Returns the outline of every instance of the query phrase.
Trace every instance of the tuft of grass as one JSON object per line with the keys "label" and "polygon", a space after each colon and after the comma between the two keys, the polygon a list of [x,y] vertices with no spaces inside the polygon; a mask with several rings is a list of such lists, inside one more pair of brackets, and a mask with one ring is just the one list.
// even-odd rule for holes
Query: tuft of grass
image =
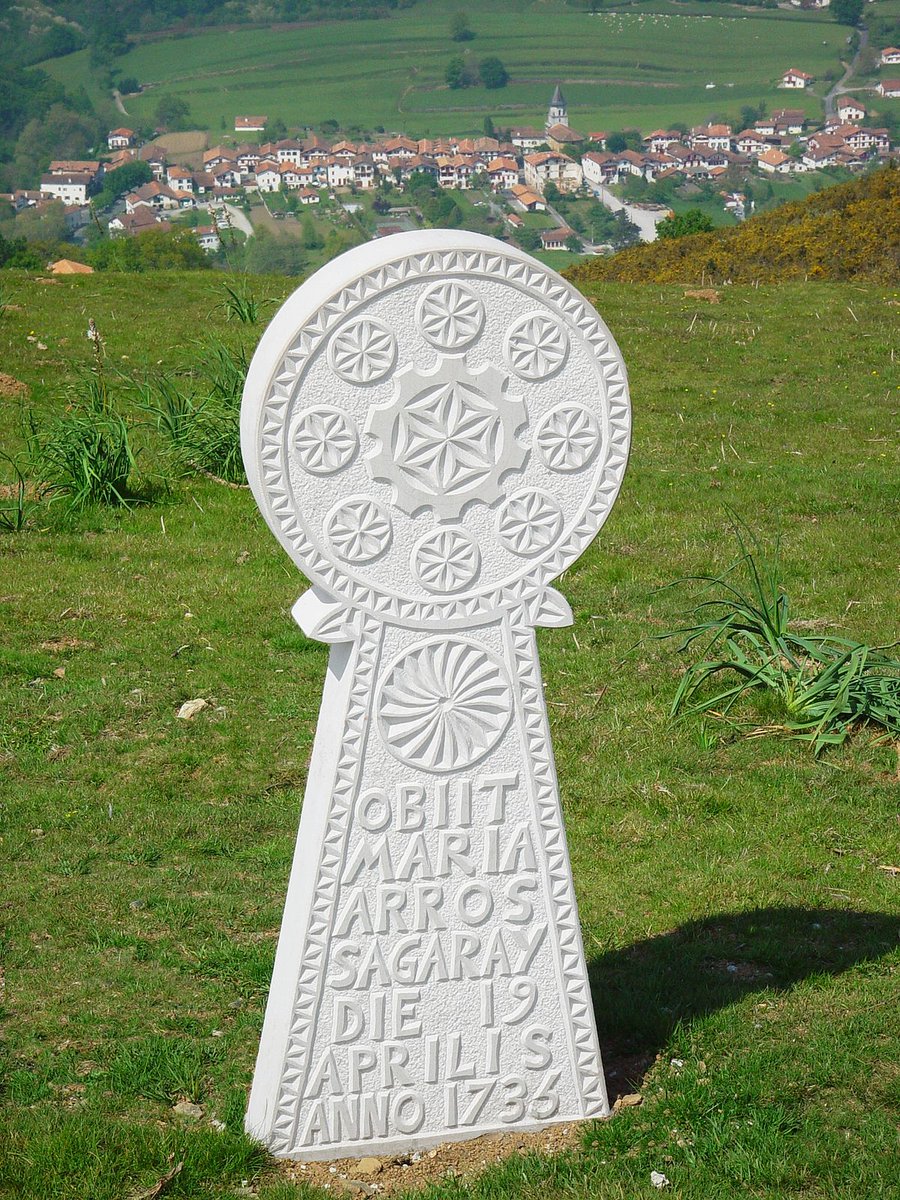
{"label": "tuft of grass", "polygon": [[266,311],[277,302],[273,299],[258,300],[247,279],[242,277],[235,285],[224,284],[225,295],[214,311],[222,311],[228,321],[237,321],[243,324],[257,325]]}
{"label": "tuft of grass", "polygon": [[203,473],[218,481],[234,485],[246,481],[240,446],[240,407],[244,382],[249,365],[249,353],[243,343],[234,348],[218,337],[213,337],[200,349],[196,373],[197,391],[184,388],[168,377],[160,377],[139,387],[142,409],[149,414],[168,446],[171,459],[181,474]]}
{"label": "tuft of grass", "polygon": [[22,532],[26,527],[36,503],[29,499],[28,483],[19,460],[0,450],[0,459],[4,460],[11,466],[14,476],[14,481],[8,488],[9,494],[0,508],[0,530],[13,533]]}
{"label": "tuft of grass", "polygon": [[207,1088],[206,1075],[218,1056],[215,1048],[194,1038],[150,1036],[122,1044],[107,1068],[106,1083],[121,1097],[140,1097],[168,1104],[184,1099],[199,1103],[204,1097]]}
{"label": "tuft of grass", "polygon": [[[780,556],[778,543],[772,558],[766,558],[756,537],[737,521],[733,524],[741,555],[724,575],[693,575],[669,585],[701,584],[717,593],[693,606],[691,622],[660,637],[681,636],[680,653],[702,642],[703,659],[686,667],[671,707],[671,716],[716,713],[728,718],[736,704],[752,693],[761,692],[773,696],[784,714],[783,729],[793,737],[811,743],[817,756],[827,747],[842,744],[855,724],[872,723],[893,737],[900,736],[900,660],[885,655],[886,648],[826,635],[800,636],[790,630],[790,600],[780,581]],[[724,674],[728,684],[709,693],[705,685]]]}
{"label": "tuft of grass", "polygon": [[132,496],[129,481],[136,464],[136,456],[132,441],[132,423],[117,410],[101,367],[97,364],[90,372],[83,374],[65,411],[42,427],[32,413],[30,420],[31,447],[34,466],[49,497],[66,496],[70,510],[81,511],[93,505],[128,505]]}

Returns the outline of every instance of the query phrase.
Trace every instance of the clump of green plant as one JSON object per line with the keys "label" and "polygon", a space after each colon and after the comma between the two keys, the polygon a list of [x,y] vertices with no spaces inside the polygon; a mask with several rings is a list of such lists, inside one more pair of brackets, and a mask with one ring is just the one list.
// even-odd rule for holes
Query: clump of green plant
{"label": "clump of green plant", "polygon": [[42,482],[42,490],[51,497],[65,496],[71,509],[78,511],[93,505],[127,505],[132,495],[128,484],[136,462],[130,422],[118,411],[110,391],[102,359],[102,341],[92,319],[87,333],[93,344],[95,363],[91,370],[85,372],[71,394],[69,405],[61,416],[40,425],[33,415],[30,421],[30,440],[34,468]]}
{"label": "clump of green plant", "polygon": [[272,299],[259,300],[245,278],[241,278],[234,285],[224,284],[225,297],[214,309],[224,312],[226,320],[254,325],[258,323],[266,309],[274,303]]}
{"label": "clump of green plant", "polygon": [[188,386],[181,386],[170,378],[162,377],[143,385],[143,408],[148,412],[167,443],[176,469],[186,474],[199,472],[231,485],[243,484],[245,476],[240,447],[240,408],[244,381],[248,367],[247,352],[243,344],[234,349],[218,338],[212,338],[201,350],[197,368]]}
{"label": "clump of green plant", "polygon": [[842,744],[856,724],[871,723],[893,736],[900,736],[900,661],[884,653],[892,646],[874,647],[847,639],[823,635],[802,636],[790,629],[790,601],[780,581],[779,546],[770,559],[765,556],[757,540],[738,524],[734,526],[741,554],[725,574],[692,576],[667,586],[700,586],[713,593],[690,609],[690,621],[662,638],[682,637],[678,650],[683,653],[701,645],[703,658],[687,667],[677,689],[670,712],[673,717],[708,713],[747,726],[731,715],[738,702],[758,692],[773,696],[785,716],[780,724],[768,727],[812,744],[816,756],[829,746]]}
{"label": "clump of green plant", "polygon": [[29,495],[29,485],[20,461],[5,453],[0,452],[0,458],[7,462],[13,470],[14,481],[4,488],[3,504],[0,508],[0,530],[13,533],[22,532],[26,527],[36,503]]}

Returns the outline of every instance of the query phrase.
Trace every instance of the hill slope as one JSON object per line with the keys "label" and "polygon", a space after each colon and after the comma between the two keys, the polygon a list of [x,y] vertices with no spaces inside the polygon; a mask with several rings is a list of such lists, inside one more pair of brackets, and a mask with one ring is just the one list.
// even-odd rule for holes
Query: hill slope
{"label": "hill slope", "polygon": [[889,283],[900,277],[900,171],[887,166],[863,178],[825,190],[753,218],[736,227],[674,239],[628,249],[608,259],[595,259],[570,269],[568,277],[581,285],[598,279],[630,282],[767,281],[810,278],[836,280],[856,278]]}
{"label": "hill slope", "polygon": [[[737,738],[720,721],[668,723],[678,658],[655,634],[677,625],[687,596],[657,589],[677,576],[725,569],[733,554],[726,508],[741,512],[766,538],[782,532],[786,584],[805,627],[887,643],[896,635],[898,449],[889,424],[900,373],[889,352],[897,315],[878,286],[799,284],[729,288],[714,311],[683,297],[683,288],[600,285],[591,289],[626,358],[635,402],[635,441],[625,486],[602,536],[559,584],[577,615],[574,628],[540,630],[541,657],[595,1004],[613,1089],[644,1094],[644,1102],[585,1130],[582,1154],[516,1156],[481,1179],[447,1178],[426,1193],[433,1200],[611,1200],[652,1195],[651,1170],[666,1171],[669,1195],[698,1200],[896,1196],[899,1054],[897,1034],[897,878],[879,866],[900,863],[895,746],[863,733],[826,766],[781,737]],[[0,1199],[116,1200],[159,1192],[167,1172],[184,1163],[163,1200],[331,1200],[347,1191],[299,1186],[246,1142],[241,1130],[328,651],[306,640],[287,615],[304,583],[264,525],[249,492],[187,478],[128,512],[102,510],[69,521],[60,503],[40,511],[23,534],[0,533],[0,799],[7,992],[0,1099]],[[199,340],[214,336],[251,347],[261,328],[225,320],[222,277],[212,272],[74,276],[49,286],[27,273],[2,270],[0,370],[30,386],[37,414],[60,410],[94,354],[85,332],[91,316],[104,339],[110,389],[124,406],[142,399],[120,374],[164,373],[188,388],[200,368]],[[156,431],[144,410],[128,406],[140,423],[140,471],[156,479],[167,471]],[[0,445],[14,447],[25,404],[0,377]],[[257,296],[283,298],[292,281],[261,278]],[[175,717],[184,700],[204,697],[210,704],[190,722]],[[172,1109],[188,1095],[205,1116],[190,1123]]]}

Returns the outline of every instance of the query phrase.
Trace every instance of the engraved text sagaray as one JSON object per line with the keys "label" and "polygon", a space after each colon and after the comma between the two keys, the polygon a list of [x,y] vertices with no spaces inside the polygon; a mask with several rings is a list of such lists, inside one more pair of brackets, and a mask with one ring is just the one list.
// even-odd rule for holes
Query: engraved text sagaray
{"label": "engraved text sagaray", "polygon": [[621,356],[594,310],[562,279],[523,253],[476,234],[431,231],[387,238],[350,252],[323,269],[287,301],[264,336],[248,375],[242,418],[243,449],[253,492],[271,529],[313,585],[293,610],[305,632],[333,646],[246,1126],[278,1155],[312,1159],[375,1152],[604,1114],[607,1106],[534,639],[534,626],[568,624],[568,606],[549,584],[589,545],[613,504],[624,474],[630,433],[627,387]]}

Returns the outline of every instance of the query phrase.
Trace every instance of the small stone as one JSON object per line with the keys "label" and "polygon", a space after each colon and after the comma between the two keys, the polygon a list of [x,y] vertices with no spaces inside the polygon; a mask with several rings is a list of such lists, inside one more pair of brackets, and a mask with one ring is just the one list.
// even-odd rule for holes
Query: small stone
{"label": "small stone", "polygon": [[203,1110],[201,1106],[187,1100],[182,1100],[173,1106],[173,1112],[190,1120],[200,1120],[203,1116]]}
{"label": "small stone", "polygon": [[381,1159],[373,1156],[361,1158],[355,1168],[356,1174],[363,1176],[372,1176],[378,1174],[383,1168],[383,1163]]}
{"label": "small stone", "polygon": [[661,1190],[670,1186],[670,1181],[663,1173],[656,1171],[652,1171],[650,1178],[651,1183],[654,1188]]}
{"label": "small stone", "polygon": [[65,677],[66,671],[66,667],[58,667],[53,672],[54,677],[61,679]]}
{"label": "small stone", "polygon": [[249,561],[250,557],[250,553],[248,550],[244,550],[236,557],[236,562],[238,565],[242,565]]}
{"label": "small stone", "polygon": [[129,902],[129,908],[133,911],[138,911],[146,908],[146,901],[142,899],[135,899]]}
{"label": "small stone", "polygon": [[208,700],[201,698],[197,698],[187,701],[182,704],[177,714],[177,719],[188,720],[192,720],[195,715],[209,706]]}
{"label": "small stone", "polygon": [[623,1108],[640,1106],[643,1102],[643,1098],[641,1094],[637,1093],[632,1093],[619,1096],[615,1102],[614,1107],[614,1111]]}

